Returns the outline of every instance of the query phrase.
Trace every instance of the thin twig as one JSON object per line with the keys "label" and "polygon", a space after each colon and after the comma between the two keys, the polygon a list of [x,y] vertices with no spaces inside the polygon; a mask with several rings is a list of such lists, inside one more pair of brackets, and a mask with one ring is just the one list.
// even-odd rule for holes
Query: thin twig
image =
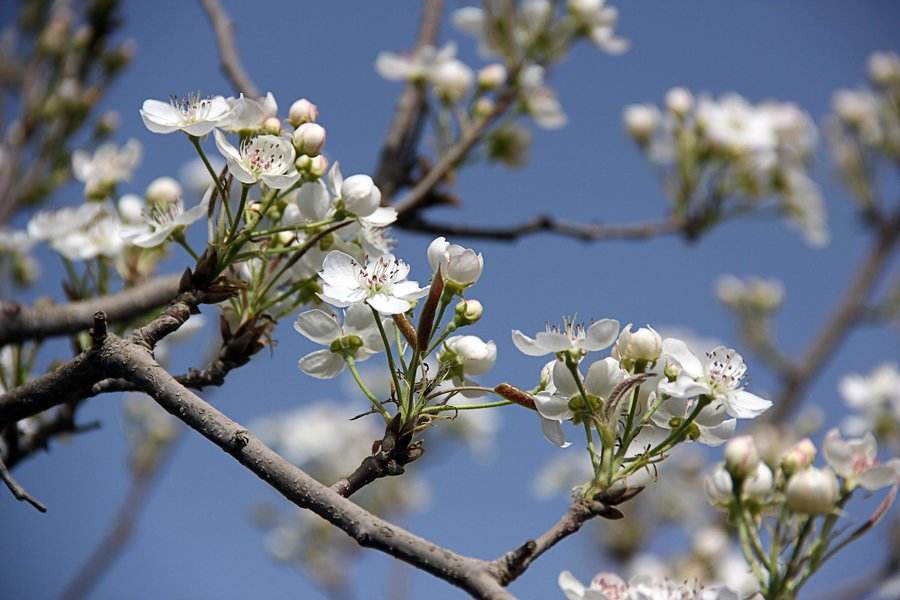
{"label": "thin twig", "polygon": [[44,513],[47,512],[46,506],[35,498],[24,489],[12,476],[4,462],[0,459],[0,478],[7,486],[17,500],[27,502],[40,512]]}
{"label": "thin twig", "polygon": [[233,32],[233,25],[232,21],[221,4],[218,0],[200,0],[212,26],[219,52],[222,70],[237,91],[252,97],[258,97],[260,94],[259,90],[248,73],[243,66],[235,44]]}

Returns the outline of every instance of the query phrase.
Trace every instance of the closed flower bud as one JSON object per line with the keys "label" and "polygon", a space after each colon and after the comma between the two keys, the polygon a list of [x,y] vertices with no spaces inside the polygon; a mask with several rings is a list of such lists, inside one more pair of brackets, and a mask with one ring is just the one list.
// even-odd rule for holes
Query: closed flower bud
{"label": "closed flower bud", "polygon": [[466,376],[483,374],[489,371],[495,364],[497,353],[496,346],[493,341],[485,342],[476,336],[467,335],[465,336],[452,336],[446,340],[445,345],[447,352],[442,356],[442,360],[449,359],[462,367],[462,371]]}
{"label": "closed flower bud", "polygon": [[442,236],[432,241],[427,250],[427,254],[430,265],[435,273],[440,269],[446,285],[455,286],[458,291],[475,283],[481,276],[483,269],[483,258],[481,254],[469,249],[449,242]]}
{"label": "closed flower bud", "polygon": [[774,477],[772,471],[765,463],[759,462],[756,468],[743,482],[742,492],[745,497],[763,501],[773,490],[774,484]]}
{"label": "closed flower bud", "polygon": [[706,476],[704,480],[704,488],[708,501],[714,505],[726,505],[730,503],[733,497],[733,485],[731,477],[724,467],[720,465],[711,474]]}
{"label": "closed flower bud", "polygon": [[489,115],[495,110],[496,104],[491,98],[486,97],[480,97],[475,103],[473,107],[473,112],[476,116],[484,118]]}
{"label": "closed flower bud", "polygon": [[346,210],[359,217],[366,217],[370,215],[379,207],[381,200],[381,193],[370,176],[362,174],[358,174],[349,177],[342,182],[340,193]]}
{"label": "closed flower bud", "polygon": [[631,332],[631,324],[628,324],[621,332],[613,350],[613,357],[621,361],[643,361],[652,362],[658,359],[662,350],[662,338],[652,327],[639,328],[637,331]]}
{"label": "closed flower bud", "polygon": [[658,110],[655,106],[647,104],[642,104],[638,105],[631,105],[625,108],[623,112],[623,122],[627,131],[638,143],[643,144],[649,141],[660,122],[660,115]]}
{"label": "closed flower bud", "polygon": [[325,156],[321,154],[312,158],[309,167],[309,174],[314,177],[322,177],[328,169],[328,160]]}
{"label": "closed flower bud", "polygon": [[478,300],[472,299],[462,300],[455,307],[456,320],[458,325],[470,325],[480,320],[483,314],[483,306]]}
{"label": "closed flower bud", "polygon": [[505,66],[499,63],[495,63],[486,66],[479,70],[477,79],[479,87],[485,90],[492,90],[497,88],[505,83],[507,76],[507,71]]}
{"label": "closed flower bud", "polygon": [[173,178],[164,176],[157,178],[150,183],[145,192],[146,201],[152,205],[165,207],[175,203],[182,196],[182,189],[180,184]]}
{"label": "closed flower bud", "polygon": [[320,124],[309,122],[301,124],[293,133],[292,141],[298,153],[310,156],[315,156],[319,154],[324,146],[326,139],[326,131]]}
{"label": "closed flower bud", "polygon": [[318,119],[319,113],[317,106],[308,100],[304,98],[296,101],[292,104],[289,110],[288,119],[292,126],[298,127],[303,123],[310,122],[314,122]]}
{"label": "closed flower bud", "polygon": [[448,103],[454,103],[460,101],[466,94],[473,84],[473,74],[470,68],[463,62],[456,60],[452,60],[443,63],[433,70],[430,76],[430,80],[441,99]]}
{"label": "closed flower bud", "polygon": [[781,464],[783,470],[786,475],[790,476],[801,470],[808,468],[813,462],[817,454],[817,450],[813,442],[808,438],[804,438],[792,446],[785,454],[782,459]]}
{"label": "closed flower bud", "polygon": [[744,479],[756,470],[760,462],[759,455],[754,441],[752,436],[746,435],[733,438],[727,443],[724,451],[726,468],[731,475],[736,479]]}
{"label": "closed flower bud", "polygon": [[690,91],[682,87],[676,87],[669,90],[665,97],[665,104],[667,109],[674,114],[680,117],[685,116],[693,108],[694,100],[693,96]]}
{"label": "closed flower bud", "polygon": [[280,135],[282,128],[282,123],[278,118],[273,116],[265,119],[262,124],[262,133],[266,134],[275,135]]}
{"label": "closed flower bud", "polygon": [[875,52],[869,57],[868,64],[868,69],[869,75],[873,83],[878,86],[887,87],[900,81],[900,58],[897,54],[886,52]]}
{"label": "closed flower bud", "polygon": [[142,222],[145,205],[143,200],[138,196],[134,194],[127,194],[118,199],[117,206],[119,216],[123,222],[133,224]]}
{"label": "closed flower bud", "polygon": [[837,479],[831,470],[811,467],[796,473],[789,479],[786,490],[786,499],[788,507],[795,512],[805,514],[827,514],[834,510],[839,494]]}

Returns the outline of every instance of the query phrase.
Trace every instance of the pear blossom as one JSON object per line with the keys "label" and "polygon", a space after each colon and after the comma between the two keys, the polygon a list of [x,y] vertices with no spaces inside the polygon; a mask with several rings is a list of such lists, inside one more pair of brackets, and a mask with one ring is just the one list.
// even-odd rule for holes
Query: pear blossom
{"label": "pear blossom", "polygon": [[697,120],[707,138],[715,148],[740,155],[745,154],[755,155],[756,159],[762,164],[769,166],[775,162],[775,150],[778,139],[770,115],[763,111],[757,110],[743,98],[735,93],[722,97],[718,101],[708,98],[700,98],[696,111]]}
{"label": "pear blossom", "polygon": [[525,0],[517,3],[488,2],[481,7],[469,6],[453,11],[452,18],[454,26],[476,39],[479,44],[479,53],[484,57],[499,56],[510,58],[510,54],[518,54],[550,25],[553,7],[549,0]]}
{"label": "pear blossom", "polygon": [[169,204],[182,196],[182,187],[176,180],[170,177],[165,176],[154,179],[148,186],[145,192],[145,198],[152,204]]}
{"label": "pear blossom", "polygon": [[[318,309],[313,309],[300,314],[294,324],[294,330],[315,342],[330,347],[313,352],[301,358],[298,363],[298,368],[305,373],[320,379],[331,379],[343,371],[346,363],[344,354],[350,354],[357,361],[362,362],[377,353],[384,351],[383,341],[371,310],[361,304],[355,304],[345,308],[343,324],[339,322],[337,316]],[[393,322],[389,319],[383,319],[383,327],[390,332]]]}
{"label": "pear blossom", "polygon": [[620,54],[628,50],[628,41],[615,36],[614,29],[618,19],[618,11],[613,7],[605,5],[605,0],[569,0],[568,5],[569,10],[597,48],[611,54]]}
{"label": "pear blossom", "polygon": [[708,353],[705,361],[701,362],[689,349],[683,341],[668,337],[663,343],[663,353],[681,369],[675,380],[660,383],[659,390],[672,397],[684,399],[700,396],[707,396],[713,399],[712,405],[721,404],[729,416],[737,418],[753,418],[760,415],[771,406],[771,402],[755,395],[743,389],[743,380],[747,369],[742,356],[732,349],[720,346]]}
{"label": "pear blossom", "polygon": [[563,127],[567,122],[567,118],[556,96],[555,92],[544,83],[545,70],[543,66],[531,64],[523,68],[519,77],[519,82],[522,95],[522,99],[525,109],[539,127],[547,129],[555,129]]}
{"label": "pear blossom", "polygon": [[658,359],[662,350],[662,337],[650,326],[640,328],[634,332],[630,331],[632,326],[629,322],[621,331],[612,351],[612,356],[621,361],[647,361],[652,362]]}
{"label": "pear blossom", "polygon": [[75,179],[85,184],[86,190],[91,195],[105,196],[108,189],[120,182],[129,180],[140,161],[142,156],[142,146],[136,139],[129,139],[124,146],[120,147],[111,142],[104,143],[91,154],[83,150],[76,150],[72,155],[72,172]]}
{"label": "pear blossom", "polygon": [[624,580],[612,573],[600,573],[594,577],[587,588],[569,571],[562,571],[558,578],[558,585],[568,600],[626,600],[628,591],[628,586]]}
{"label": "pear blossom", "polygon": [[439,269],[446,282],[451,282],[461,287],[467,287],[477,282],[483,270],[483,258],[482,254],[456,244],[449,243],[445,237],[441,236],[431,242],[427,251],[428,260],[431,267],[436,273]]}
{"label": "pear blossom", "polygon": [[187,227],[206,215],[214,188],[210,186],[200,203],[186,211],[182,200],[179,196],[167,204],[152,203],[144,210],[143,223],[137,226],[128,228],[122,232],[123,239],[136,246],[146,248],[152,248],[160,245],[181,228]]}
{"label": "pear blossom", "polygon": [[90,221],[77,228],[71,230],[60,237],[54,238],[51,242],[51,247],[69,260],[87,260],[102,256],[113,258],[118,257],[125,245],[121,237],[123,226],[117,215],[105,206]]}
{"label": "pear blossom", "polygon": [[858,436],[870,431],[877,436],[895,430],[900,422],[900,372],[896,363],[884,363],[873,369],[868,375],[856,374],[847,375],[841,379],[839,388],[845,404],[860,414],[847,417],[842,425],[847,434]]}
{"label": "pear blossom", "polygon": [[260,135],[244,139],[240,145],[240,149],[235,148],[219,130],[215,130],[214,135],[217,147],[225,159],[230,173],[240,182],[246,184],[253,184],[261,181],[271,188],[282,189],[289,187],[297,181],[299,176],[294,167],[295,151],[289,140],[282,137],[270,135]]}
{"label": "pear blossom", "polygon": [[430,45],[420,47],[411,55],[403,55],[391,52],[382,52],[377,56],[375,66],[377,72],[385,79],[395,81],[403,81],[422,82],[429,79],[433,73],[445,64],[455,60],[456,50],[456,44],[450,43],[439,50]]}
{"label": "pear blossom", "polygon": [[105,209],[102,203],[90,202],[82,204],[77,207],[67,207],[56,210],[47,210],[36,213],[28,222],[27,229],[29,236],[34,239],[44,241],[50,241],[60,239],[71,232],[85,226],[96,218]]}
{"label": "pear blossom", "polygon": [[742,312],[748,311],[765,313],[772,312],[780,306],[784,297],[784,286],[779,280],[754,277],[742,279],[733,275],[723,275],[717,280],[715,289],[718,299],[730,309]]}
{"label": "pear blossom", "polygon": [[615,341],[619,331],[619,321],[612,319],[603,319],[595,322],[586,328],[582,325],[575,323],[574,319],[565,318],[561,329],[548,323],[545,331],[537,333],[534,338],[527,336],[518,330],[512,330],[512,340],[517,349],[529,356],[541,356],[552,353],[573,352],[583,355],[591,351],[598,351],[608,347]]}
{"label": "pear blossom", "polygon": [[322,300],[336,307],[345,307],[358,303],[364,302],[382,314],[401,314],[413,307],[413,301],[427,294],[428,288],[420,288],[417,282],[406,280],[410,267],[404,262],[389,254],[380,256],[372,260],[368,258],[363,266],[351,256],[341,251],[331,251],[325,258],[319,276],[323,283],[323,291],[318,295]]}
{"label": "pear blossom", "polygon": [[[570,419],[575,415],[570,405],[573,399],[581,399],[579,387],[565,363],[561,361],[554,361],[550,370],[552,385],[535,395],[535,407],[541,418],[542,429],[547,440],[560,447],[566,447],[568,444],[561,426],[562,421]],[[627,373],[614,358],[608,357],[592,363],[583,379],[582,385],[590,398],[596,398],[603,402],[608,401],[612,390],[626,379]]]}
{"label": "pear blossom", "polygon": [[231,118],[234,108],[223,96],[216,96],[203,98],[195,93],[183,99],[172,98],[169,103],[151,99],[145,100],[140,110],[140,114],[145,126],[152,132],[165,134],[177,131],[183,131],[189,135],[198,137],[206,135],[215,128],[221,126]]}
{"label": "pear blossom", "polygon": [[237,98],[228,98],[227,102],[231,108],[230,116],[218,126],[230,132],[256,132],[262,128],[266,120],[277,116],[277,103],[270,91],[263,99],[250,98],[242,94]]}
{"label": "pear blossom", "polygon": [[314,122],[318,120],[319,112],[318,107],[306,98],[302,98],[297,100],[290,106],[288,114],[288,119],[292,126],[297,127],[303,123],[308,122]]}
{"label": "pear blossom", "polygon": [[823,453],[828,464],[837,474],[845,480],[844,484],[849,490],[859,486],[871,491],[890,485],[900,483],[900,458],[894,458],[882,464],[877,460],[877,445],[874,437],[870,432],[861,438],[844,440],[837,429],[832,429],[826,436],[823,445]]}
{"label": "pear blossom", "polygon": [[311,156],[318,155],[324,147],[326,139],[326,130],[319,124],[312,122],[308,122],[302,124],[293,131],[292,138],[292,142],[298,152]]}
{"label": "pear blossom", "polygon": [[726,470],[736,477],[743,478],[755,471],[760,462],[759,454],[752,436],[748,435],[743,435],[730,440],[725,447],[724,453]]}
{"label": "pear blossom", "polygon": [[658,108],[652,104],[634,104],[625,107],[622,114],[623,123],[627,132],[638,142],[643,144],[650,140],[659,125],[661,121],[661,115]]}
{"label": "pear blossom", "polygon": [[474,75],[470,67],[456,58],[439,64],[430,71],[429,80],[442,100],[449,103],[459,102],[468,92],[472,86],[474,79]]}
{"label": "pear blossom", "polygon": [[594,577],[589,586],[585,587],[568,571],[563,571],[558,578],[558,584],[568,600],[738,600],[742,597],[735,591],[721,584],[702,586],[696,582],[692,584],[687,581],[678,582],[665,578],[658,579],[646,574],[640,574],[630,579],[628,583],[613,573],[601,573]]}

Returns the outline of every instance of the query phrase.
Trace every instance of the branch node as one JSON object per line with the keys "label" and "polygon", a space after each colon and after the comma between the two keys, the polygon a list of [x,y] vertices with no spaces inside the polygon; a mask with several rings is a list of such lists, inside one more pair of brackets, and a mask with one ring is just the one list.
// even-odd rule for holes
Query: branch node
{"label": "branch node", "polygon": [[233,440],[233,445],[236,451],[240,451],[241,450],[248,445],[250,440],[248,431],[244,429],[241,429],[234,433]]}
{"label": "branch node", "polygon": [[100,345],[105,340],[108,331],[107,326],[107,314],[103,311],[96,311],[93,316],[93,325],[90,333],[95,347]]}

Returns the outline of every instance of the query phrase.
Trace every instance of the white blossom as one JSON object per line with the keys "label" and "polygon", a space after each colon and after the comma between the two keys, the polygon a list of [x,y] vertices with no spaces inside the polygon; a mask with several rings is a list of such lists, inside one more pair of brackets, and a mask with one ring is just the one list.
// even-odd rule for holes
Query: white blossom
{"label": "white blossom", "polygon": [[63,235],[52,239],[50,243],[52,248],[68,259],[76,261],[92,259],[101,256],[112,258],[119,256],[125,245],[121,235],[123,228],[122,224],[115,212],[104,206],[92,219],[81,226],[70,230]]}
{"label": "white blossom", "polygon": [[219,130],[215,130],[214,135],[217,147],[225,159],[230,173],[240,182],[246,184],[253,184],[261,181],[271,188],[282,189],[289,187],[297,181],[299,176],[294,167],[295,150],[290,141],[282,137],[270,135],[260,135],[244,139],[240,144],[240,149],[235,148]]}
{"label": "white blossom", "polygon": [[410,267],[404,262],[389,254],[368,260],[364,266],[344,252],[332,251],[325,257],[322,270],[319,275],[323,282],[323,290],[319,295],[322,300],[336,307],[345,307],[358,303],[364,302],[383,314],[397,314],[406,312],[412,307],[413,301],[427,294],[427,289],[420,288],[417,282],[406,280]]}
{"label": "white blossom", "polygon": [[476,376],[485,374],[492,369],[496,361],[497,349],[493,341],[484,341],[475,335],[459,335],[449,337],[444,343],[445,351],[441,357],[442,362],[451,362],[459,367],[463,376]]}
{"label": "white blossom", "polygon": [[627,40],[617,37],[614,30],[618,19],[618,11],[613,7],[605,5],[605,0],[568,0],[568,6],[569,10],[580,24],[586,31],[588,36],[597,48],[611,54],[621,54],[629,48]]}
{"label": "white blossom", "polygon": [[619,321],[611,319],[604,319],[594,322],[587,329],[582,325],[575,323],[574,319],[564,319],[562,329],[548,323],[545,331],[539,332],[532,338],[517,330],[512,330],[512,340],[517,349],[529,356],[541,356],[552,353],[575,351],[582,354],[592,351],[598,351],[608,347],[615,341],[619,331]]}
{"label": "white blossom", "polygon": [[85,184],[86,188],[90,195],[94,195],[91,191],[96,190],[101,197],[105,195],[105,191],[120,182],[129,180],[140,162],[142,155],[142,146],[136,139],[130,139],[124,146],[120,147],[111,142],[104,143],[91,154],[83,150],[76,150],[72,155],[72,171],[75,179]]}
{"label": "white blossom", "polygon": [[250,98],[242,94],[237,98],[230,98],[226,100],[231,109],[228,118],[223,120],[219,125],[223,129],[234,132],[255,132],[261,129],[266,120],[277,115],[277,103],[270,91],[263,99]]}
{"label": "white blossom", "polygon": [[172,98],[169,103],[151,99],[145,100],[140,111],[141,117],[145,125],[151,132],[164,134],[176,131],[182,131],[190,135],[198,137],[206,135],[215,128],[225,123],[232,115],[233,108],[223,96],[216,96],[203,98],[198,95],[191,95],[183,99]]}
{"label": "white blossom", "polygon": [[721,404],[729,416],[737,418],[753,418],[760,415],[771,406],[771,402],[755,395],[743,389],[746,366],[741,355],[732,349],[720,346],[707,354],[705,361],[701,362],[680,339],[669,338],[663,341],[663,350],[667,357],[676,363],[681,370],[674,381],[660,383],[659,390],[675,398],[690,398],[700,396],[706,396],[712,399],[712,405]]}
{"label": "white blossom", "polygon": [[[373,314],[367,307],[361,304],[355,304],[345,308],[343,324],[339,322],[337,316],[318,309],[313,309],[300,314],[294,324],[294,330],[315,342],[329,347],[328,348],[310,353],[300,359],[297,367],[305,373],[320,379],[330,379],[342,372],[345,366],[345,352],[360,363],[375,354],[384,351],[384,345]],[[389,319],[384,319],[383,326],[388,331],[392,331],[393,322]]]}
{"label": "white blossom", "polygon": [[122,233],[123,239],[136,246],[146,248],[156,247],[165,242],[172,234],[206,216],[214,188],[210,186],[200,203],[186,211],[182,200],[179,196],[172,201],[165,204],[157,203],[151,203],[144,210],[142,223],[136,226],[125,229]]}
{"label": "white blossom", "polygon": [[410,55],[403,55],[391,52],[383,52],[378,55],[375,65],[376,71],[384,78],[389,80],[412,81],[424,81],[430,78],[435,71],[451,61],[455,60],[456,50],[456,44],[450,43],[439,50],[430,45],[423,46]]}
{"label": "white blossom", "polygon": [[483,272],[483,258],[482,254],[456,244],[449,243],[442,235],[432,241],[427,250],[428,261],[434,273],[440,270],[444,280],[465,287],[469,286],[477,282]]}
{"label": "white blossom", "polygon": [[849,490],[859,486],[871,491],[890,485],[900,483],[900,458],[895,458],[880,464],[877,457],[877,446],[874,436],[868,432],[860,439],[844,440],[837,429],[832,429],[826,436],[823,445],[823,453],[828,464],[834,472],[845,480],[844,484]]}
{"label": "white blossom", "polygon": [[894,428],[900,421],[900,373],[896,363],[885,363],[876,367],[867,375],[853,374],[843,377],[840,382],[840,392],[846,405],[859,413],[846,418],[842,426],[847,434],[858,436],[868,432],[873,432],[877,435],[884,430]]}

